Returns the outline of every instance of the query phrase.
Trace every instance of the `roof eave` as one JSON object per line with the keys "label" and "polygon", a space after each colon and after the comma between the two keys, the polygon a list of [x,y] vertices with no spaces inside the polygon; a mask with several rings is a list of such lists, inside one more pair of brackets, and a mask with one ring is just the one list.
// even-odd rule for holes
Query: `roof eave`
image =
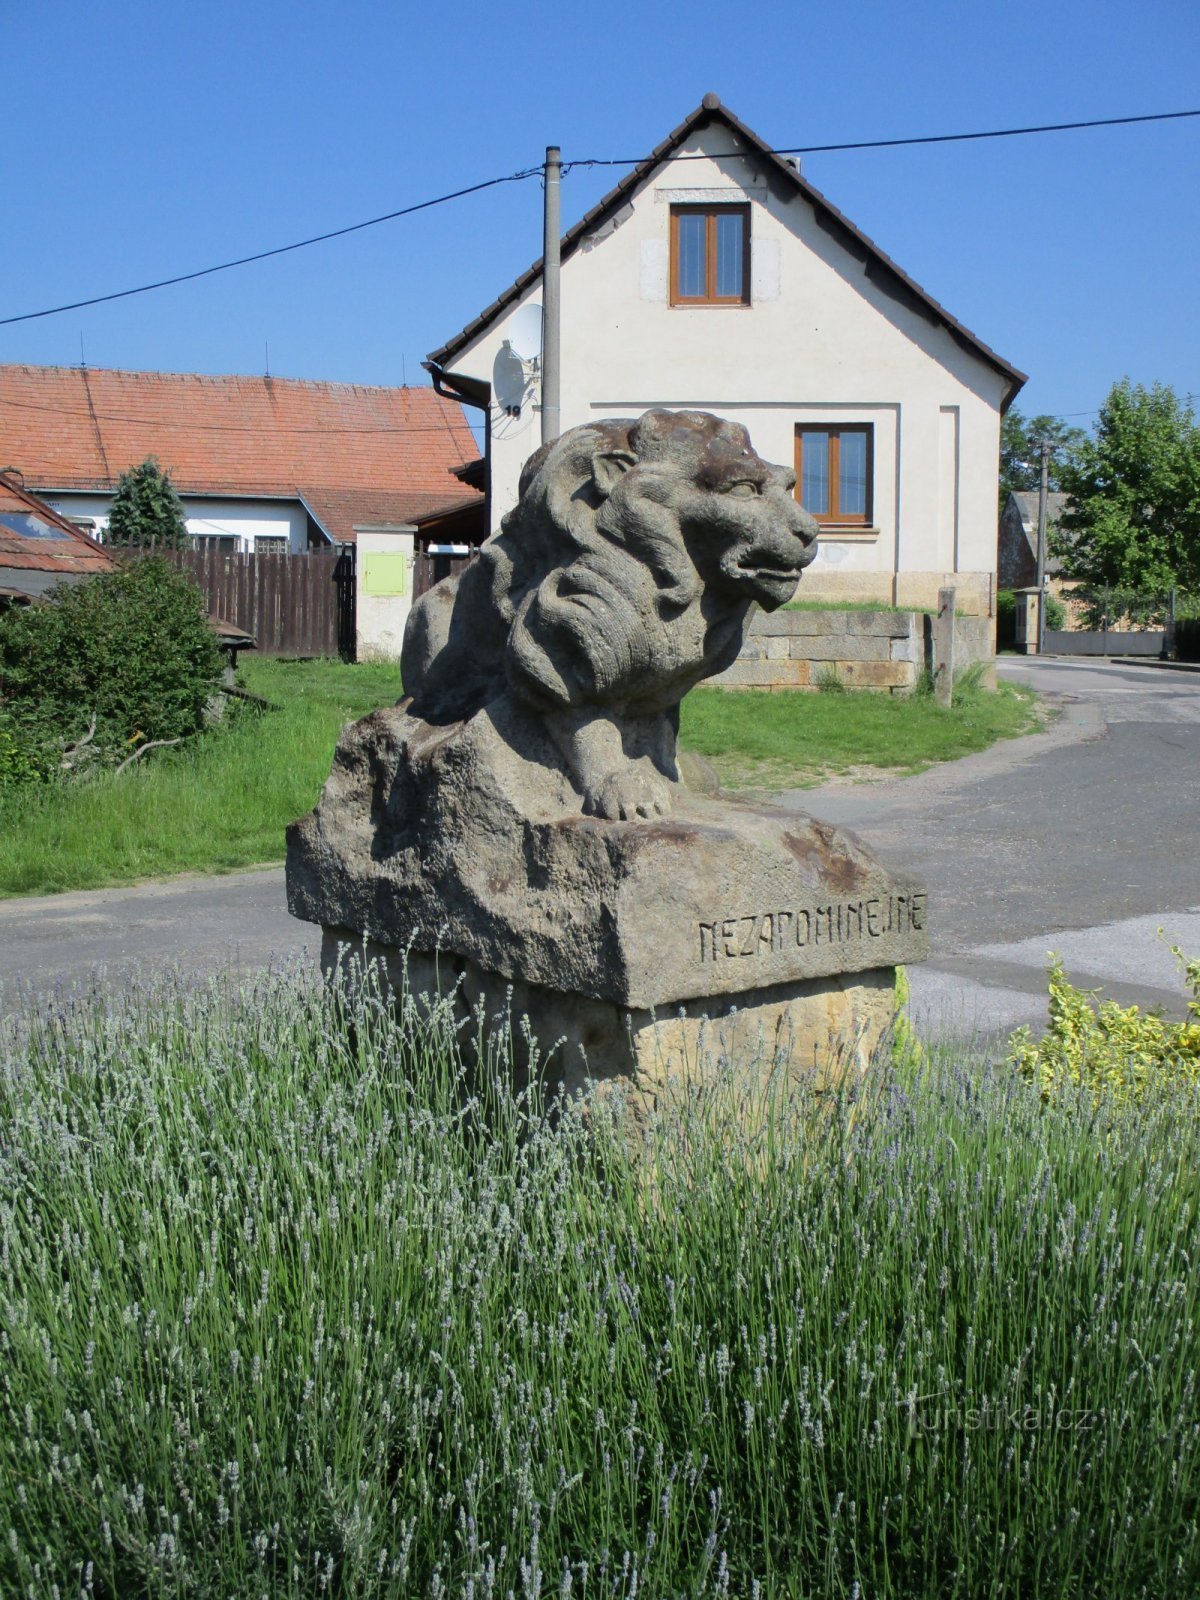
{"label": "roof eave", "polygon": [[[722,104],[700,104],[653,151],[564,234],[561,243],[561,260],[568,260],[588,232],[621,207],[630,194],[644,183],[661,163],[695,131],[714,122],[721,122],[804,196],[824,220],[833,224],[833,230],[858,246],[852,253],[866,252],[884,272],[891,275],[928,310],[933,321],[942,325],[961,347],[999,372],[1007,383],[1000,411],[1006,411],[1027,380],[1027,375],[1007,362],[949,313],[785,159],[772,151],[761,138]],[[431,353],[424,367],[456,385],[479,381],[448,372],[448,364],[542,276],[543,257],[539,257],[498,297],[446,344]]]}

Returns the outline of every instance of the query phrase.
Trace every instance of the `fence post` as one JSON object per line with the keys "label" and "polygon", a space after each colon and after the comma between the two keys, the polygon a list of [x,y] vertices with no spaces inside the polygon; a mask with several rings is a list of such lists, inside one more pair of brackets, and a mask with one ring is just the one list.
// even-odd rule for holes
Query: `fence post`
{"label": "fence post", "polygon": [[1102,635],[1102,653],[1106,658],[1109,654],[1108,645],[1109,615],[1111,599],[1111,589],[1105,588],[1104,595],[1103,626]]}
{"label": "fence post", "polygon": [[956,588],[950,587],[938,589],[938,611],[934,626],[934,690],[937,703],[948,709],[952,704],[954,673],[955,617]]}

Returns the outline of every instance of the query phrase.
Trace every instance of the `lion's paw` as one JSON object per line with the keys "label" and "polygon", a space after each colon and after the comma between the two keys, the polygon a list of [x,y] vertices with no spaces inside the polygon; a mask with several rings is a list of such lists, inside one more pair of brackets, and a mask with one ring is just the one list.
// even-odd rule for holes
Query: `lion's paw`
{"label": "lion's paw", "polygon": [[637,769],[611,773],[585,801],[586,813],[607,819],[635,821],[666,814],[671,808],[670,790],[667,782],[656,774]]}

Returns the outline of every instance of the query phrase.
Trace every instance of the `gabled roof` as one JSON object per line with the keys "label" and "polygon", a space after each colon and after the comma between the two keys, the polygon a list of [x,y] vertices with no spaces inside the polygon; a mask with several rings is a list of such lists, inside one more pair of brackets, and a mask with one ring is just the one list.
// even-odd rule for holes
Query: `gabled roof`
{"label": "gabled roof", "polygon": [[[1010,491],[1011,498],[1015,502],[1022,520],[1026,527],[1036,529],[1039,505],[1039,495],[1037,491]],[[1064,491],[1049,491],[1047,495],[1047,526],[1055,526],[1059,521],[1069,496]]]}
{"label": "gabled roof", "polygon": [[[709,126],[725,127],[743,146],[748,146],[771,170],[808,201],[827,230],[854,256],[864,262],[868,276],[922,311],[930,321],[945,328],[960,346],[992,367],[1008,382],[1004,405],[1009,405],[1026,380],[1026,375],[1010,364],[961,324],[802,176],[797,166],[775,154],[763,140],[723,105],[715,94],[707,94],[702,103],[561,238],[561,255],[564,262],[579,247],[585,236],[615,213],[665,160],[698,131]],[[427,366],[448,371],[455,357],[504,310],[521,298],[542,275],[542,261],[540,257],[483,312],[428,358]]]}
{"label": "gabled roof", "polygon": [[89,575],[111,570],[115,564],[104,549],[43,502],[27,491],[9,474],[0,471],[0,571],[26,571],[47,572],[61,577]]}
{"label": "gabled roof", "polygon": [[[20,467],[26,482],[43,491],[113,491],[121,472],[154,455],[183,495],[304,499],[331,539],[353,539],[352,522],[371,520],[366,506],[357,504],[340,516],[349,499],[402,497],[411,502],[403,521],[419,510],[462,499],[462,487],[451,471],[479,449],[459,405],[428,388],[374,387],[281,378],[115,371],[102,369],[0,365],[0,463]],[[329,520],[314,508],[325,504]]]}

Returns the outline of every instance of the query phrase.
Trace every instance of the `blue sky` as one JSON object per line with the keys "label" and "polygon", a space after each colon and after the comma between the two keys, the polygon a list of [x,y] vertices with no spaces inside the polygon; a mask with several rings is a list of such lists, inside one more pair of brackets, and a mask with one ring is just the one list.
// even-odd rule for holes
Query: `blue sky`
{"label": "blue sky", "polygon": [[[564,3],[424,5],[317,0],[0,1],[6,48],[4,252],[0,256],[0,317],[172,275],[362,219],[538,163],[548,142],[560,143],[565,159],[644,154],[710,90],[778,148],[1200,107],[1200,7],[1192,0],[991,0],[723,5],[707,0],[616,9]],[[1030,376],[1020,408],[1088,417],[1120,375],[1200,393],[1200,118],[1193,121],[942,147],[806,157],[804,173],[961,321]],[[540,253],[540,189],[536,180],[497,189],[282,258],[121,302],[0,328],[0,361],[76,364],[99,366],[246,373],[274,374],[384,384],[427,381],[419,364]],[[564,226],[578,217],[620,174],[576,168],[564,182]]]}

